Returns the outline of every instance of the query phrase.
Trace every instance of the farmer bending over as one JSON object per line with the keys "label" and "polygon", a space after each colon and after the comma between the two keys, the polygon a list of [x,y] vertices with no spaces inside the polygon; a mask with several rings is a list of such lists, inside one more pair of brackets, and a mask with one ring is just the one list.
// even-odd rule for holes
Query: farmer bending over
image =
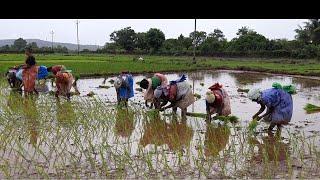
{"label": "farmer bending over", "polygon": [[164,86],[168,85],[168,81],[165,75],[159,73],[155,73],[153,77],[149,79],[143,79],[140,83],[140,87],[147,90],[146,91],[144,94],[145,105],[148,107],[148,101],[153,102],[151,103],[151,107],[152,109],[154,98],[154,90],[159,86]]}
{"label": "farmer bending over", "polygon": [[55,75],[55,81],[57,89],[56,93],[55,94],[56,97],[59,101],[59,95],[61,95],[67,97],[68,101],[70,101],[70,97],[71,95],[70,91],[72,87],[74,79],[72,73],[71,75],[71,70],[61,69],[63,70],[58,71]]}
{"label": "farmer bending over", "polygon": [[128,72],[127,71],[123,71],[116,79],[114,83],[115,88],[116,90],[118,106],[119,105],[122,103],[124,103],[125,107],[127,107],[128,99],[134,97],[133,82],[134,84],[132,75]]}
{"label": "farmer bending over", "polygon": [[[291,95],[296,93],[295,87],[291,85],[282,87],[279,83],[273,83],[273,88],[262,91],[258,89],[253,89],[248,92],[248,98],[257,103],[261,105],[260,110],[251,118],[259,120],[263,118],[265,121],[270,122],[270,125],[267,131],[271,132],[273,128],[277,125],[279,132],[281,129],[281,125],[288,124],[292,117],[293,107],[293,103]],[[264,111],[267,106],[267,110],[265,114],[261,116],[257,116]]]}
{"label": "farmer bending over", "polygon": [[[178,106],[181,110],[181,115],[184,120],[186,117],[187,107],[191,105],[191,104],[195,102],[195,99],[191,89],[191,86],[186,81],[185,82],[186,78],[184,74],[181,78],[175,81],[171,81],[169,85],[165,86],[159,86],[154,92],[155,99],[156,103],[156,108],[160,109],[160,111],[164,111],[165,109],[172,108],[174,113],[176,114],[177,108]],[[164,107],[168,102],[172,103],[168,106]],[[160,104],[160,101],[164,102]]]}
{"label": "farmer bending over", "polygon": [[215,84],[208,88],[209,89],[211,90],[206,93],[205,101],[206,99],[206,106],[207,118],[210,122],[211,120],[211,115],[217,112],[218,116],[227,116],[231,113],[230,100],[228,95],[224,88],[222,88],[222,85],[218,83],[215,83]]}
{"label": "farmer bending over", "polygon": [[[63,65],[53,65],[55,66],[51,66],[47,68],[48,72],[52,72],[54,79],[56,79],[56,75],[61,71],[67,72],[66,71],[66,67]],[[77,87],[77,80],[79,79],[75,78],[72,84],[72,87],[74,87],[76,93],[79,94],[80,94],[80,93]],[[69,70],[68,72],[71,74],[71,73]],[[52,87],[53,85],[53,80],[52,82]]]}

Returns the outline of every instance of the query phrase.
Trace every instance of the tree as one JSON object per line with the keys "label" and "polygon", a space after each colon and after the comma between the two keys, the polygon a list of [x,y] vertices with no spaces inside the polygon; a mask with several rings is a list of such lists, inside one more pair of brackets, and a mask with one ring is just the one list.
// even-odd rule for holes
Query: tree
{"label": "tree", "polygon": [[311,39],[310,41],[310,36],[308,31],[304,29],[300,26],[297,26],[300,28],[296,29],[295,30],[296,34],[297,33],[295,36],[296,39],[300,41],[305,43],[306,44],[310,43]]}
{"label": "tree", "polygon": [[305,44],[312,43],[317,45],[320,44],[320,20],[318,19],[309,19],[309,21],[308,22],[304,22],[305,26],[302,28],[301,26],[297,26],[300,28],[296,29],[295,28],[295,32],[298,34],[295,37],[296,39],[305,43]]}
{"label": "tree", "polygon": [[181,50],[181,46],[179,46],[178,41],[177,39],[166,39],[163,44],[163,48],[166,50],[170,50],[171,51],[179,49]]}
{"label": "tree", "polygon": [[134,30],[130,27],[126,27],[126,28],[116,31],[110,34],[110,40],[115,42],[117,44],[123,48],[127,51],[131,51],[133,50],[135,46],[135,42],[136,34]]}
{"label": "tree", "polygon": [[243,28],[242,26],[239,30],[238,28],[238,32],[236,33],[239,37],[245,35],[249,34],[250,33],[254,33],[256,32],[251,29],[248,28],[250,27],[244,26]]}
{"label": "tree", "polygon": [[219,29],[214,29],[214,32],[209,34],[208,37],[211,37],[217,39],[219,41],[225,41],[226,40],[224,35],[222,31]]}
{"label": "tree", "polygon": [[2,51],[5,51],[6,52],[11,50],[10,46],[8,45],[7,45],[0,47],[1,52]]}
{"label": "tree", "polygon": [[137,33],[136,36],[135,43],[135,47],[143,50],[144,49],[148,49],[148,45],[146,35],[147,34],[143,32],[141,33]]}
{"label": "tree", "polygon": [[192,44],[193,40],[191,38],[187,37],[185,37],[181,34],[178,38],[177,40],[179,45],[184,49],[188,50],[191,46],[192,48]]}
{"label": "tree", "polygon": [[[195,39],[195,42],[194,42],[196,46],[202,45],[200,44],[203,43],[206,38],[206,32],[202,31],[201,32],[197,31],[195,32],[191,32],[189,36],[193,41]],[[195,38],[194,37],[195,35]]]}
{"label": "tree", "polygon": [[16,40],[15,40],[13,45],[14,49],[18,50],[19,51],[23,51],[27,44],[27,41],[21,38],[20,38]]}
{"label": "tree", "polygon": [[40,50],[39,49],[36,42],[32,42],[27,45],[27,46],[31,47],[34,51]]}
{"label": "tree", "polygon": [[250,30],[246,31],[243,27],[241,31],[240,28],[237,34],[239,33],[239,37],[237,38],[232,39],[229,43],[229,50],[234,51],[257,51],[266,50],[268,45],[268,39],[266,38],[262,35],[252,30]]}
{"label": "tree", "polygon": [[165,40],[165,36],[163,32],[161,30],[154,28],[150,28],[148,32],[146,33],[146,37],[147,43],[149,48],[151,48],[155,51],[159,50],[159,49],[162,45]]}

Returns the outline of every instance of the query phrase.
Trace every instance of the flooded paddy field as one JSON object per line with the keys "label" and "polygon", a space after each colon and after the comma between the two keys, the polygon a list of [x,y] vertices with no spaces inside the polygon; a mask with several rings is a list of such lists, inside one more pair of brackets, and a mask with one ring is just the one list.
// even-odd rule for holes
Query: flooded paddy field
{"label": "flooded paddy field", "polygon": [[[32,98],[23,98],[9,89],[6,81],[2,79],[0,83],[0,177],[5,178],[155,178],[314,178],[320,177],[320,113],[307,114],[303,108],[308,103],[320,105],[320,80],[316,78],[298,77],[249,72],[231,71],[199,71],[184,73],[192,86],[194,92],[202,97],[188,108],[188,112],[205,113],[205,103],[204,96],[209,86],[216,82],[222,83],[230,96],[232,115],[239,117],[239,122],[234,124],[221,122],[217,120],[208,123],[202,118],[188,116],[186,121],[181,121],[180,116],[172,117],[169,109],[158,115],[144,106],[143,93],[135,90],[135,97],[129,100],[130,107],[128,111],[116,108],[116,94],[113,85],[109,81],[115,77],[107,77],[104,84],[104,78],[82,79],[78,81],[79,96],[73,96],[70,104],[64,100],[58,101],[49,93],[43,93]],[[238,92],[238,89],[249,89],[257,86],[262,89],[271,88],[273,82],[278,82],[282,84],[294,84],[297,88],[297,94],[293,95],[294,112],[290,124],[284,127],[280,135],[268,134],[265,130],[269,124],[260,121],[255,133],[249,132],[247,128],[252,116],[259,110],[260,106],[256,103],[249,101],[245,92]],[[138,75],[134,77],[135,89],[140,87],[136,84],[146,76]],[[167,74],[168,80],[176,80],[182,73],[177,74]],[[87,97],[88,92],[93,92],[95,96]],[[53,89],[48,81],[49,90]],[[100,85],[109,87],[101,89]]]}

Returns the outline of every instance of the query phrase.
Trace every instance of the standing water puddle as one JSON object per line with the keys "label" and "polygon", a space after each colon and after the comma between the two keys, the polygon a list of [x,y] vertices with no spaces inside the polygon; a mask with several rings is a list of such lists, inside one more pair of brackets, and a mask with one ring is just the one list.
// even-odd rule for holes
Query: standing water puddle
{"label": "standing water puddle", "polygon": [[[200,71],[175,74],[166,74],[169,81],[177,79],[183,74],[187,75],[187,80],[193,88],[193,92],[202,96],[188,108],[188,112],[206,113],[204,96],[208,87],[217,82],[222,84],[230,97],[232,114],[239,117],[239,123],[235,125],[214,121],[208,125],[202,118],[188,117],[186,122],[181,122],[179,110],[177,121],[161,113],[159,118],[152,118],[154,114],[145,112],[149,109],[144,108],[143,93],[136,90],[134,98],[130,99],[130,111],[118,110],[113,105],[116,101],[115,89],[109,81],[112,77],[108,77],[103,84],[104,78],[82,79],[78,80],[78,88],[82,97],[73,96],[71,105],[65,102],[57,103],[53,97],[47,94],[43,94],[26,106],[13,107],[9,102],[11,96],[6,84],[2,82],[1,98],[0,115],[2,122],[0,126],[2,143],[0,147],[2,171],[0,175],[4,177],[102,177],[122,178],[127,177],[177,177],[208,178],[249,177],[258,178],[319,177],[319,167],[320,159],[319,147],[320,113],[306,114],[303,108],[308,103],[319,105],[320,80],[297,77],[248,72],[228,71]],[[259,109],[260,105],[249,100],[246,93],[238,92],[238,88],[244,89],[259,88],[264,89],[271,88],[273,82],[278,82],[284,85],[293,83],[297,89],[297,94],[293,96],[293,114],[291,123],[283,128],[280,139],[274,135],[267,134],[264,130],[269,125],[262,122],[257,126],[257,133],[253,134],[248,133],[246,129],[252,117]],[[146,77],[138,74],[134,79],[134,89],[139,88],[136,83]],[[94,97],[85,96],[91,91],[95,93]],[[111,86],[109,88],[99,88],[99,85]],[[172,110],[166,110],[165,114],[169,114]],[[36,116],[31,111],[37,111]]]}

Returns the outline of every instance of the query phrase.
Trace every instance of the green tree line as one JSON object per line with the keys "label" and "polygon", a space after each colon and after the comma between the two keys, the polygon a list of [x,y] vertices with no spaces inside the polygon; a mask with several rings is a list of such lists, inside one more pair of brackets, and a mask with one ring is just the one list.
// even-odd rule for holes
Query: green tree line
{"label": "green tree line", "polygon": [[[130,26],[110,33],[110,42],[108,42],[101,48],[95,51],[83,50],[82,53],[112,53],[135,54],[177,55],[193,55],[193,47],[195,44],[196,50],[196,55],[209,56],[232,57],[262,57],[273,58],[282,57],[303,59],[304,58],[320,58],[320,19],[310,19],[302,25],[295,29],[296,35],[294,40],[280,39],[269,39],[248,27],[243,27],[238,29],[237,36],[231,40],[227,40],[220,29],[213,29],[213,31],[208,33],[203,31],[192,32],[186,37],[181,34],[179,37],[166,39],[164,34],[160,29],[152,28],[145,32],[135,32]],[[22,51],[25,46],[29,45],[37,52],[52,52],[51,47],[43,47],[39,48],[35,42],[29,44],[21,38],[15,41],[13,45],[0,47],[0,52],[13,51]],[[63,53],[71,52],[66,47],[56,46],[53,51]]]}
{"label": "green tree line", "polygon": [[27,41],[22,38],[17,38],[11,46],[7,45],[0,47],[0,52],[4,52],[8,53],[13,52],[13,53],[20,52],[24,52],[25,48],[27,47],[31,47],[35,53],[39,52],[44,53],[42,52],[50,53],[54,52],[61,53],[68,53],[69,51],[64,45],[63,47],[60,45],[52,47],[54,48],[45,46],[46,47],[38,47],[37,43],[36,42],[32,42],[28,44]]}
{"label": "green tree line", "polygon": [[202,31],[191,32],[188,37],[183,36],[182,34],[177,38],[166,39],[164,34],[161,30],[153,28],[146,32],[135,32],[130,26],[116,31],[110,34],[111,43],[106,43],[102,49],[97,50],[97,52],[120,53],[143,53],[173,55],[193,55],[193,46],[195,43],[197,55],[214,56],[257,57],[277,57],[300,58],[320,58],[320,19],[311,19],[305,22],[303,27],[299,26],[295,31],[296,35],[294,40],[280,39],[269,39],[248,27],[243,27],[238,30],[236,37],[228,41],[220,29],[213,29],[213,32],[209,33]]}

